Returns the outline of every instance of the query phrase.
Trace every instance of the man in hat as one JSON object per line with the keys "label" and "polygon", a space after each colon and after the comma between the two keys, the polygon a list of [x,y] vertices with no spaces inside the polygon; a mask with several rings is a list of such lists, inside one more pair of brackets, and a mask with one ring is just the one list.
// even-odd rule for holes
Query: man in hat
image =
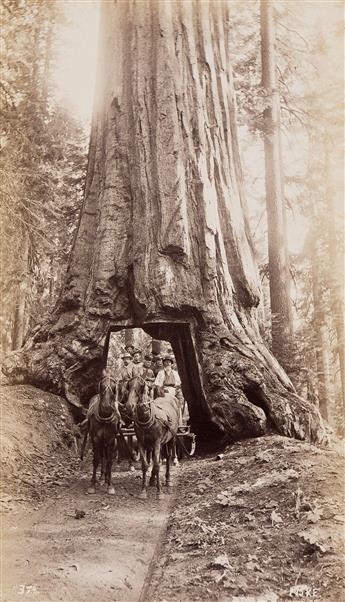
{"label": "man in hat", "polygon": [[121,357],[123,365],[120,369],[119,376],[119,382],[120,388],[119,392],[120,396],[120,400],[123,400],[124,394],[126,390],[127,383],[133,376],[133,370],[132,357],[129,352],[124,352]]}
{"label": "man in hat", "polygon": [[132,376],[135,377],[142,376],[143,368],[143,363],[141,360],[141,356],[142,352],[138,349],[134,349],[133,355],[132,357],[133,361],[132,368]]}
{"label": "man in hat", "polygon": [[119,377],[120,382],[125,381],[127,382],[131,377],[132,379],[132,358],[129,352],[124,352],[122,356],[121,357],[123,365],[122,366],[120,370],[120,379]]}
{"label": "man in hat", "polygon": [[133,345],[131,344],[127,344],[125,347],[125,351],[130,354],[131,358],[133,354],[135,349]]}
{"label": "man in hat", "polygon": [[155,378],[157,376],[159,371],[163,369],[163,365],[162,358],[160,355],[155,355],[152,361],[152,367],[154,374]]}
{"label": "man in hat", "polygon": [[150,355],[147,353],[144,357],[143,369],[141,377],[142,376],[150,385],[154,382],[155,378],[155,376],[151,366],[152,366],[152,359]]}

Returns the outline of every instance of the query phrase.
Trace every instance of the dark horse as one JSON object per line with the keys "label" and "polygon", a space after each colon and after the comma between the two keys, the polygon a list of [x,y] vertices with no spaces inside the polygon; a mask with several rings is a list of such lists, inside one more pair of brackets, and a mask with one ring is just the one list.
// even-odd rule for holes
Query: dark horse
{"label": "dark horse", "polygon": [[97,469],[101,462],[102,476],[104,472],[105,483],[108,487],[108,494],[114,495],[115,491],[112,482],[111,476],[113,459],[116,443],[116,436],[118,433],[120,425],[120,416],[118,408],[117,391],[117,382],[104,370],[99,385],[99,393],[91,399],[87,415],[87,431],[85,435],[81,455],[82,459],[88,434],[90,434],[93,447],[93,473],[88,493],[94,494],[97,477]]}
{"label": "dark horse", "polygon": [[152,400],[147,383],[140,377],[135,377],[128,382],[128,398],[126,402],[126,411],[134,417],[134,429],[137,437],[142,466],[142,489],[140,497],[147,498],[147,492],[146,478],[148,467],[148,453],[152,451],[153,461],[153,467],[149,485],[156,483],[157,491],[157,498],[161,498],[160,473],[161,446],[165,444],[166,456],[166,486],[170,487],[170,462],[174,443],[179,423],[179,402],[174,396],[168,395]]}

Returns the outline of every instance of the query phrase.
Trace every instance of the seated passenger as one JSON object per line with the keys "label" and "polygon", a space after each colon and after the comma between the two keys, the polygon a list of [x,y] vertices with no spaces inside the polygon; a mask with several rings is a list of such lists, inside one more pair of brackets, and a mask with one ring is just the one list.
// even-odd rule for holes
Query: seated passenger
{"label": "seated passenger", "polygon": [[168,394],[175,396],[178,399],[180,408],[180,415],[179,426],[186,426],[189,420],[189,415],[188,406],[183,396],[180,377],[177,371],[172,368],[174,359],[171,355],[163,357],[163,369],[158,372],[155,381],[155,386],[157,390],[157,396]]}
{"label": "seated passenger", "polygon": [[131,357],[131,359],[135,350],[134,346],[131,344],[127,344],[125,347],[126,354],[127,353],[129,353]]}
{"label": "seated passenger", "polygon": [[174,360],[171,356],[165,356],[163,359],[163,369],[159,370],[155,380],[155,385],[160,388],[164,388],[164,393],[168,393],[176,397],[176,391],[178,387],[181,387],[181,381],[179,375],[177,371],[172,369],[172,367]]}
{"label": "seated passenger", "polygon": [[135,349],[132,358],[133,356],[132,373],[133,377],[135,377],[142,376],[144,367],[143,364],[141,360],[141,354],[142,354],[141,350],[137,349]]}
{"label": "seated passenger", "polygon": [[143,369],[142,376],[150,385],[154,382],[155,378],[154,372],[153,371],[151,367],[152,365],[152,359],[150,355],[146,354],[144,358]]}
{"label": "seated passenger", "polygon": [[153,357],[152,363],[152,367],[154,374],[155,378],[156,377],[159,371],[163,369],[163,365],[162,358],[160,355],[157,355]]}

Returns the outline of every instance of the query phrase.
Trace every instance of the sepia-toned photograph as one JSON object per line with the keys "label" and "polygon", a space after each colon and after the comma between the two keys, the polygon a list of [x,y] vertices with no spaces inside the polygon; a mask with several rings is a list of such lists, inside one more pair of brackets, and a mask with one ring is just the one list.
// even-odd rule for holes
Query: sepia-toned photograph
{"label": "sepia-toned photograph", "polygon": [[345,602],[345,564],[344,155],[344,2],[340,0],[0,0],[0,229],[0,416],[1,602]]}

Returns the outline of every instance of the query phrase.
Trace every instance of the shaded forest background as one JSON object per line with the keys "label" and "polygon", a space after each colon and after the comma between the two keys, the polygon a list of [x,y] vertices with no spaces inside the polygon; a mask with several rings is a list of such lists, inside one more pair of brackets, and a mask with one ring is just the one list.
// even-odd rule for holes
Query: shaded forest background
{"label": "shaded forest background", "polygon": [[[331,2],[334,16],[324,24],[325,6],[318,13],[318,3],[275,2],[276,54],[281,122],[284,213],[286,220],[286,245],[289,252],[290,292],[293,329],[283,363],[299,394],[319,406],[324,417],[338,432],[342,432],[343,390],[342,386],[343,322],[343,194],[342,125],[343,81],[336,74],[341,71],[342,21],[335,17],[342,15],[341,3]],[[2,3],[1,161],[1,209],[2,243],[1,254],[2,354],[21,347],[29,331],[39,326],[47,312],[51,311],[60,294],[82,202],[87,160],[87,143],[89,132],[74,118],[66,105],[58,101],[53,82],[59,28],[67,26],[63,4],[54,0],[50,2],[7,0]],[[248,205],[264,293],[261,309],[265,318],[265,339],[268,346],[272,346],[272,329],[276,316],[272,315],[269,294],[269,270],[264,172],[264,155],[265,113],[268,101],[262,82],[260,23],[260,5],[258,1],[235,2],[230,3],[231,13],[230,43],[237,99],[237,115]]]}

